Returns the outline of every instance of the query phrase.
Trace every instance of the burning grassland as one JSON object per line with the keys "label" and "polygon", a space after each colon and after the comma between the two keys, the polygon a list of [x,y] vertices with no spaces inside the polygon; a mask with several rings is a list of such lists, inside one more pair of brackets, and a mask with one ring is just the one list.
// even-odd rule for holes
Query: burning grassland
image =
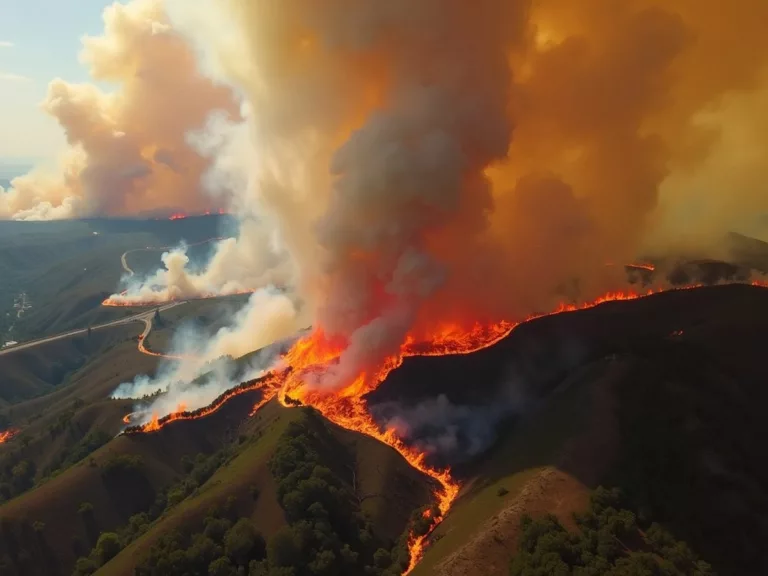
{"label": "burning grassland", "polygon": [[[284,406],[308,405],[314,408],[330,421],[346,429],[355,431],[379,440],[396,450],[410,465],[435,481],[438,487],[434,494],[438,512],[431,516],[430,528],[423,534],[412,534],[409,541],[411,564],[409,571],[414,567],[423,553],[427,538],[447,514],[459,494],[460,484],[453,478],[449,469],[434,468],[428,461],[429,454],[420,446],[405,441],[395,426],[382,427],[372,414],[365,397],[382,383],[390,372],[398,367],[407,356],[438,356],[468,354],[492,346],[509,335],[518,325],[538,318],[592,308],[606,303],[635,300],[665,291],[650,290],[645,292],[614,292],[605,294],[589,303],[575,304],[562,303],[552,312],[532,316],[522,322],[506,322],[486,326],[481,324],[467,327],[445,326],[429,339],[421,336],[408,336],[398,355],[392,356],[375,369],[360,372],[343,387],[326,388],[323,381],[338,368],[340,355],[342,350],[321,331],[317,330],[298,340],[285,354],[277,367],[258,380],[249,381],[224,393],[208,406],[191,412],[180,409],[161,418],[156,415],[146,424],[126,428],[125,434],[135,434],[155,431],[175,421],[201,418],[217,410],[229,399],[239,394],[254,390],[262,390],[262,399],[254,408],[253,413],[264,403],[277,396]],[[693,290],[698,286],[690,286],[679,290]]]}
{"label": "burning grassland", "polygon": [[[254,407],[252,413],[275,396],[279,389],[279,380],[275,374],[269,374],[259,378],[248,381],[226,391],[208,405],[195,410],[187,411],[183,403],[179,404],[176,411],[161,417],[157,413],[151,414],[149,422],[142,424],[129,426],[123,430],[123,434],[130,435],[157,431],[175,421],[200,419],[210,415],[217,411],[230,399],[236,396],[247,392],[258,391],[262,392],[262,398]],[[129,423],[136,412],[126,416],[123,421]],[[150,414],[146,412],[139,412],[139,416]]]}
{"label": "burning grassland", "polygon": [[20,431],[17,429],[8,429],[0,432],[0,444],[3,444],[9,441],[17,435]]}

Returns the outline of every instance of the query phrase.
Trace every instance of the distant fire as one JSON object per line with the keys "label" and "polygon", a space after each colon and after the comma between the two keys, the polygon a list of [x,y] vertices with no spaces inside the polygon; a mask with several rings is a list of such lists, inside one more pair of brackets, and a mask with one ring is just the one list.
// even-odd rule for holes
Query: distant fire
{"label": "distant fire", "polygon": [[6,443],[19,433],[19,429],[10,429],[0,432],[0,444]]}
{"label": "distant fire", "polygon": [[[198,217],[214,215],[225,215],[229,213],[223,209],[219,209],[214,211],[208,210],[201,213],[193,214],[189,214],[182,212],[178,212],[170,214],[166,219],[172,221],[176,220],[180,220],[192,217]],[[156,220],[161,220],[161,218],[156,218]]]}
{"label": "distant fire", "polygon": [[144,354],[155,357],[159,357],[168,359],[177,360],[192,359],[194,356],[182,355],[171,355],[152,351],[147,348],[145,344],[145,339],[140,334],[138,341],[138,351]]}
{"label": "distant fire", "polygon": [[[191,412],[177,411],[161,418],[154,417],[148,424],[127,428],[124,433],[131,434],[155,431],[174,421],[201,418],[215,412],[231,397],[253,390],[262,390],[262,400],[254,407],[252,413],[276,395],[284,406],[308,405],[319,411],[330,421],[344,428],[370,436],[392,447],[413,467],[434,480],[439,486],[434,493],[439,514],[425,513],[424,518],[431,518],[431,527],[425,536],[411,534],[408,541],[410,564],[404,575],[412,571],[424,554],[427,539],[446,516],[459,494],[460,486],[452,477],[449,469],[436,469],[426,463],[426,454],[417,448],[406,445],[393,429],[382,430],[372,417],[363,396],[376,389],[391,371],[399,366],[405,357],[467,354],[494,345],[523,323],[541,317],[591,308],[604,303],[638,299],[658,293],[663,290],[650,290],[643,293],[617,291],[605,294],[591,302],[580,304],[563,303],[549,313],[532,316],[521,322],[501,322],[489,325],[477,324],[469,329],[451,325],[443,326],[428,338],[407,337],[398,356],[389,357],[378,369],[362,372],[336,392],[306,386],[306,382],[327,371],[327,367],[338,361],[343,350],[331,344],[320,329],[297,341],[283,358],[285,368],[271,372],[259,379],[245,383],[224,393],[208,406]],[[699,286],[689,286],[670,290],[695,289]],[[768,287],[768,284],[755,282],[756,286]]]}
{"label": "distant fire", "polygon": [[256,291],[255,289],[241,289],[239,290],[233,290],[224,294],[213,293],[209,294],[201,294],[193,297],[183,298],[175,298],[159,301],[147,301],[138,299],[134,300],[129,298],[126,291],[122,293],[118,296],[113,296],[104,300],[101,305],[109,307],[134,307],[138,308],[147,307],[155,307],[173,302],[204,300],[223,297],[250,294]]}
{"label": "distant fire", "polygon": [[[628,263],[623,265],[625,269],[632,270],[643,270],[651,272],[655,271],[656,267],[650,263]],[[612,262],[606,262],[605,266],[611,267],[616,265]]]}
{"label": "distant fire", "polygon": [[645,263],[635,263],[631,264],[626,264],[625,267],[631,269],[639,269],[652,272],[655,271],[655,267],[653,264]]}

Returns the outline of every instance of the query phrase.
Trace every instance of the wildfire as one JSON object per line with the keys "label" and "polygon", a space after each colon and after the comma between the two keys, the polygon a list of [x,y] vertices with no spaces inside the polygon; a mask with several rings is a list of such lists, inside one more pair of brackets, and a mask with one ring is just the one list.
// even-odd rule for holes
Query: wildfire
{"label": "wildfire", "polygon": [[104,300],[101,306],[112,307],[150,307],[167,304],[173,302],[200,300],[204,300],[216,298],[220,298],[224,296],[231,296],[255,293],[255,289],[240,289],[223,294],[215,293],[203,294],[193,297],[180,299],[178,298],[170,298],[166,300],[159,301],[155,300],[150,301],[127,299],[127,292],[120,293],[120,297],[113,296]]}
{"label": "wildfire", "polygon": [[233,397],[247,392],[259,390],[262,392],[262,397],[252,410],[251,415],[276,395],[282,382],[280,373],[269,373],[262,377],[245,382],[223,393],[207,406],[189,412],[185,404],[181,403],[177,406],[176,411],[162,417],[158,417],[157,413],[153,413],[150,421],[144,424],[126,428],[123,433],[129,435],[157,431],[172,422],[183,420],[192,420],[206,417],[219,410],[227,401]]}
{"label": "wildfire", "polygon": [[[125,433],[152,432],[175,420],[202,418],[219,409],[229,398],[250,390],[262,390],[262,399],[254,407],[252,414],[276,395],[283,406],[308,405],[322,413],[324,417],[343,428],[365,434],[392,447],[413,467],[434,480],[439,487],[433,492],[439,514],[426,513],[424,517],[431,519],[431,525],[426,535],[411,534],[408,540],[410,563],[403,576],[410,573],[422,558],[428,538],[446,516],[459,494],[461,485],[452,478],[450,469],[437,469],[427,465],[425,453],[407,445],[393,429],[382,430],[369,411],[364,396],[377,388],[390,372],[401,364],[405,357],[468,354],[493,345],[503,339],[520,324],[540,317],[591,308],[609,302],[633,300],[655,294],[662,290],[651,290],[641,293],[620,291],[608,293],[588,303],[576,304],[562,303],[550,312],[531,316],[520,322],[504,321],[487,325],[478,323],[468,328],[454,325],[443,326],[427,337],[408,336],[403,344],[399,354],[388,358],[375,370],[362,372],[334,391],[311,385],[337,363],[344,348],[329,340],[320,328],[297,341],[282,359],[284,368],[269,373],[260,379],[245,383],[223,394],[207,407],[192,412],[178,411],[159,419],[155,415],[150,423],[127,429]],[[753,282],[755,286],[768,287],[767,283]],[[692,289],[698,286],[690,286],[682,289]]]}
{"label": "wildfire", "polygon": [[193,358],[191,356],[179,355],[171,355],[155,352],[147,348],[145,344],[145,339],[140,336],[138,342],[138,350],[142,353],[149,356],[158,357],[175,360],[181,360]]}
{"label": "wildfire", "polygon": [[6,443],[19,433],[19,430],[15,429],[9,429],[4,431],[0,432],[0,444]]}
{"label": "wildfire", "polygon": [[632,269],[640,269],[652,272],[655,271],[655,267],[653,264],[645,263],[634,263],[630,264],[626,264],[625,267]]}

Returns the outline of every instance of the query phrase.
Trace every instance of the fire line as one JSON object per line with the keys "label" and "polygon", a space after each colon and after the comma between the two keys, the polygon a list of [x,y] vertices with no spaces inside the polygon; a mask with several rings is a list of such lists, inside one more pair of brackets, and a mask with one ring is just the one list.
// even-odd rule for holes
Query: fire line
{"label": "fire line", "polygon": [[[680,288],[650,290],[644,293],[626,292],[610,292],[590,302],[581,304],[561,304],[550,312],[531,316],[520,322],[501,322],[490,325],[477,324],[468,330],[455,326],[447,326],[437,332],[430,341],[419,341],[409,336],[401,347],[400,354],[389,358],[375,372],[363,372],[339,391],[331,393],[308,389],[304,383],[323,372],[344,352],[329,345],[320,329],[297,341],[283,358],[283,369],[270,372],[260,379],[244,383],[224,393],[210,405],[192,412],[179,411],[160,418],[155,417],[147,424],[127,428],[124,433],[131,434],[155,431],[176,420],[201,418],[217,410],[231,397],[252,390],[262,390],[262,398],[254,407],[252,414],[276,395],[283,406],[308,405],[319,411],[327,419],[343,428],[367,435],[392,447],[414,468],[432,479],[439,487],[433,493],[440,514],[432,516],[432,523],[427,533],[422,536],[411,534],[408,540],[410,563],[403,576],[411,572],[423,556],[428,538],[446,517],[460,493],[461,485],[452,478],[450,469],[436,469],[426,464],[426,454],[405,444],[393,429],[381,430],[368,409],[364,396],[377,388],[390,372],[401,365],[404,358],[410,356],[433,356],[469,354],[496,344],[523,323],[542,317],[591,308],[609,302],[635,300],[665,291],[697,289],[701,286],[694,285]],[[768,283],[752,282],[753,286],[768,287]]]}

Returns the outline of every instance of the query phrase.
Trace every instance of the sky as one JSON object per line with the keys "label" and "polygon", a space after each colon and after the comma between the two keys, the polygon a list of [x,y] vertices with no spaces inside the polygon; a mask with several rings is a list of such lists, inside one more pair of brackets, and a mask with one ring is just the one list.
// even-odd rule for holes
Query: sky
{"label": "sky", "polygon": [[83,82],[88,80],[87,70],[79,63],[80,39],[85,34],[95,35],[103,32],[102,13],[104,7],[114,2],[110,0],[0,0],[0,165],[27,163],[50,159],[64,146],[64,135],[56,122],[39,109],[39,105],[45,98],[48,82],[57,76],[71,82]]}

